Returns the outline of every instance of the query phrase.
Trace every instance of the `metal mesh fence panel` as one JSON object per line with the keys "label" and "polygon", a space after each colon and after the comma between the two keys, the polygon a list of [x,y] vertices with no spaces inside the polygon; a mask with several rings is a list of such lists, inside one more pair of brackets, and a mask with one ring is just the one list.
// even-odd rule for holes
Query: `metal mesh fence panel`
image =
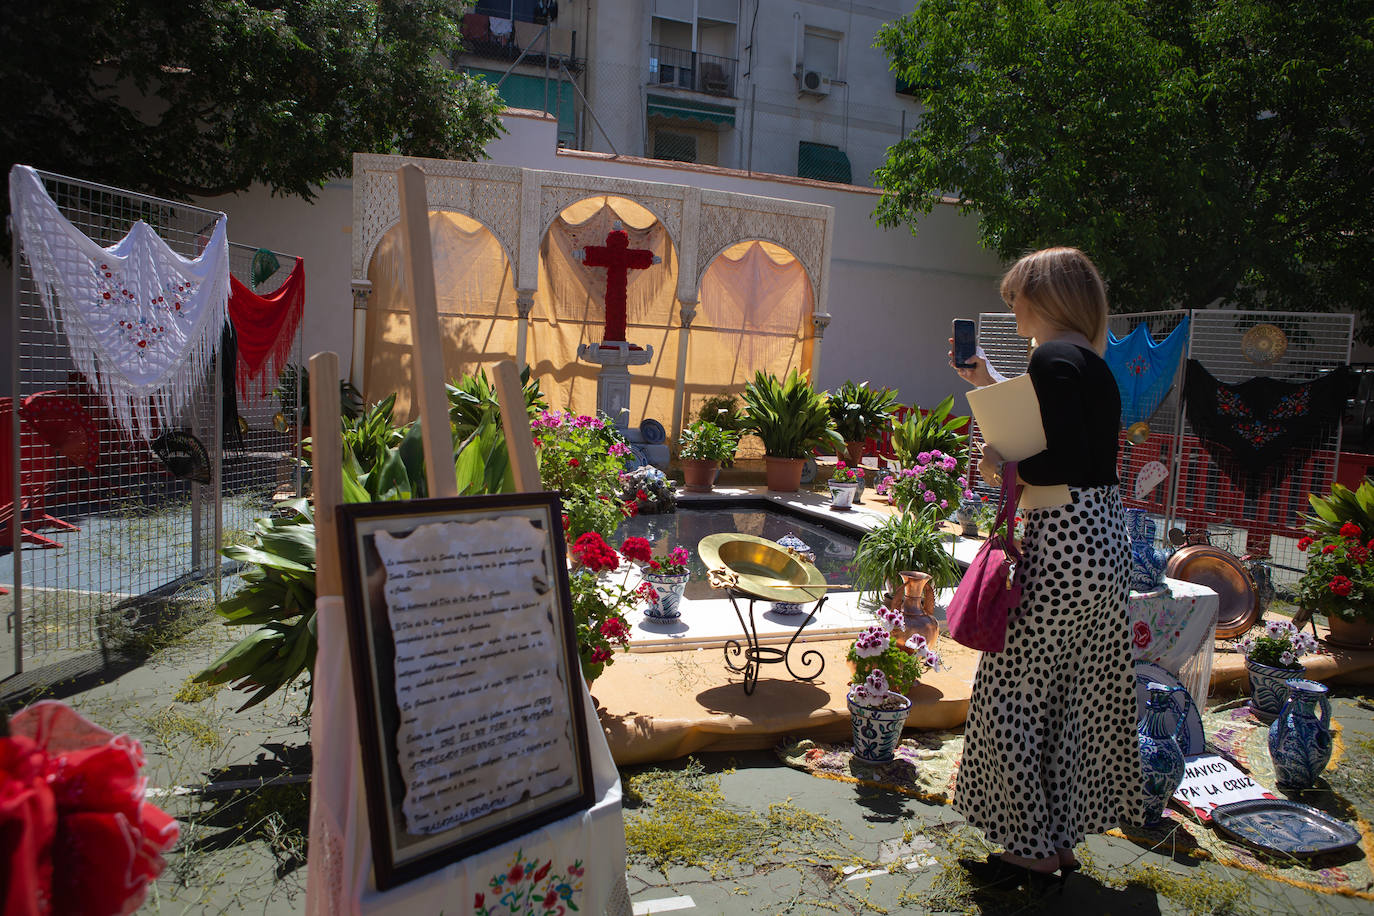
{"label": "metal mesh fence panel", "polygon": [[[0,571],[0,581],[13,592],[17,647],[23,659],[96,648],[116,630],[137,623],[146,612],[185,602],[206,603],[218,597],[220,582],[221,485],[233,496],[240,488],[259,487],[265,472],[253,463],[253,452],[282,452],[279,440],[254,440],[251,435],[267,402],[245,404],[251,434],[225,474],[221,465],[222,388],[218,365],[199,383],[183,416],[164,418],[163,429],[185,429],[204,446],[212,472],[209,485],[174,477],[144,439],[116,425],[94,387],[74,369],[60,311],[55,325],[48,318],[27,259],[14,258],[12,399],[2,405],[5,445],[15,460],[0,506],[12,562]],[[199,256],[219,216],[215,211],[153,198],[63,176],[39,172],[48,193],[71,224],[104,247],[118,241],[139,219],[149,224],[172,249],[186,258]],[[19,418],[21,404],[33,397],[66,399],[88,417],[97,431],[94,471],[71,460]],[[233,247],[231,270],[247,283],[253,248]],[[281,277],[273,276],[263,286],[270,289]]]}
{"label": "metal mesh fence panel", "polygon": [[[1307,494],[1326,492],[1334,480],[1341,443],[1341,425],[1335,424],[1315,448],[1294,449],[1284,460],[1288,471],[1274,488],[1251,496],[1216,464],[1210,451],[1194,433],[1183,408],[1182,363],[1173,388],[1149,421],[1150,434],[1143,444],[1134,444],[1122,433],[1119,466],[1125,504],[1148,510],[1156,520],[1161,541],[1171,527],[1207,531],[1211,542],[1238,555],[1269,553],[1278,585],[1294,583],[1305,567],[1305,557],[1294,546],[1301,535],[1301,515],[1308,510]],[[1117,315],[1110,319],[1110,330],[1121,338],[1143,320],[1156,341],[1163,340],[1186,315],[1191,313],[1190,340],[1184,357],[1196,359],[1221,382],[1234,384],[1259,375],[1286,381],[1307,381],[1349,361],[1353,320],[1352,315],[1224,310],[1196,310]],[[1027,342],[1015,336],[1015,318],[1012,314],[988,313],[979,316],[979,340],[993,364],[1008,376],[1024,371],[1028,358]],[[1249,330],[1260,324],[1274,325],[1287,343],[1281,355],[1267,364],[1247,359],[1242,339]],[[1169,467],[1170,477],[1142,500],[1133,498],[1135,476],[1148,461],[1159,461]],[[975,442],[982,443],[975,427]]]}

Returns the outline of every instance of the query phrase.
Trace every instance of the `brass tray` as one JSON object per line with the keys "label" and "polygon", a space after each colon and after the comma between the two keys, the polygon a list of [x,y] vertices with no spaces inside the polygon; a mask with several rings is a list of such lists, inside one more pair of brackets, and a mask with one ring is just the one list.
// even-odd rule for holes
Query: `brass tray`
{"label": "brass tray", "polygon": [[727,532],[708,535],[698,543],[698,552],[707,570],[724,567],[739,576],[738,590],[767,600],[796,603],[819,600],[828,590],[824,575],[813,565],[801,560],[773,541],[751,535]]}
{"label": "brass tray", "polygon": [[1210,588],[1218,593],[1220,604],[1216,634],[1217,638],[1232,638],[1247,632],[1260,617],[1261,611],[1258,590],[1252,577],[1236,557],[1222,549],[1206,545],[1195,545],[1179,549],[1170,558],[1165,570],[1167,577],[1195,583]]}

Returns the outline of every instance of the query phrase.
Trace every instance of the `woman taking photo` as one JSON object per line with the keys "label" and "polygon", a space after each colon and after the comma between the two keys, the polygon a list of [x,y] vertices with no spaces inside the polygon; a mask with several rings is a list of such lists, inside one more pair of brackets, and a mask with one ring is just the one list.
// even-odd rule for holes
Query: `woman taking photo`
{"label": "woman taking photo", "polygon": [[[1141,773],[1136,736],[1136,700],[1126,607],[1131,562],[1116,470],[1120,405],[1118,386],[1104,359],[1108,310],[1103,280],[1088,257],[1074,248],[1050,248],[1023,257],[1003,277],[1000,294],[1015,314],[1018,336],[1034,340],[1028,370],[1037,396],[1047,443],[1046,450],[1017,463],[1020,483],[1069,486],[1069,504],[1027,511],[1022,542],[1023,596],[1008,625],[1005,651],[983,654],[976,673],[953,806],[1005,854],[965,866],[986,879],[1038,885],[1079,866],[1072,850],[1086,835],[1141,818]],[[985,480],[1000,486],[1003,461],[993,448],[984,447],[979,468]],[[979,386],[993,383],[984,359],[975,356],[972,369],[955,369],[963,379]]]}

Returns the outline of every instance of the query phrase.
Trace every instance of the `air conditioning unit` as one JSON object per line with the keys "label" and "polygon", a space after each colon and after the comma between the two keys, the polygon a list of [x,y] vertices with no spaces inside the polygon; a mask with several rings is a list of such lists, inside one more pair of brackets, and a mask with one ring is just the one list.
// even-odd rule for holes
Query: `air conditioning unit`
{"label": "air conditioning unit", "polygon": [[803,70],[800,76],[799,85],[799,92],[820,96],[827,96],[831,90],[831,85],[829,76],[818,71],[812,70]]}

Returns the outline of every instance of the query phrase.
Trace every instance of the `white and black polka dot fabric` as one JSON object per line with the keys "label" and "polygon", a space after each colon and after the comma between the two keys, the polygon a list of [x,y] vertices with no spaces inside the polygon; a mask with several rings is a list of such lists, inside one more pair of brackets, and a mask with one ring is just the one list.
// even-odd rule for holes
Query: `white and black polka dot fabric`
{"label": "white and black polka dot fabric", "polygon": [[1131,559],[1118,487],[1070,488],[1074,500],[1066,506],[1028,511],[1022,544],[1025,579],[1020,616],[1009,624],[1005,651],[983,654],[975,678],[953,805],[990,840],[1016,856],[1043,858],[1080,843],[1086,834],[1102,832],[1121,821],[1140,822],[1143,790],[1136,734],[1136,701],[1127,611]]}

